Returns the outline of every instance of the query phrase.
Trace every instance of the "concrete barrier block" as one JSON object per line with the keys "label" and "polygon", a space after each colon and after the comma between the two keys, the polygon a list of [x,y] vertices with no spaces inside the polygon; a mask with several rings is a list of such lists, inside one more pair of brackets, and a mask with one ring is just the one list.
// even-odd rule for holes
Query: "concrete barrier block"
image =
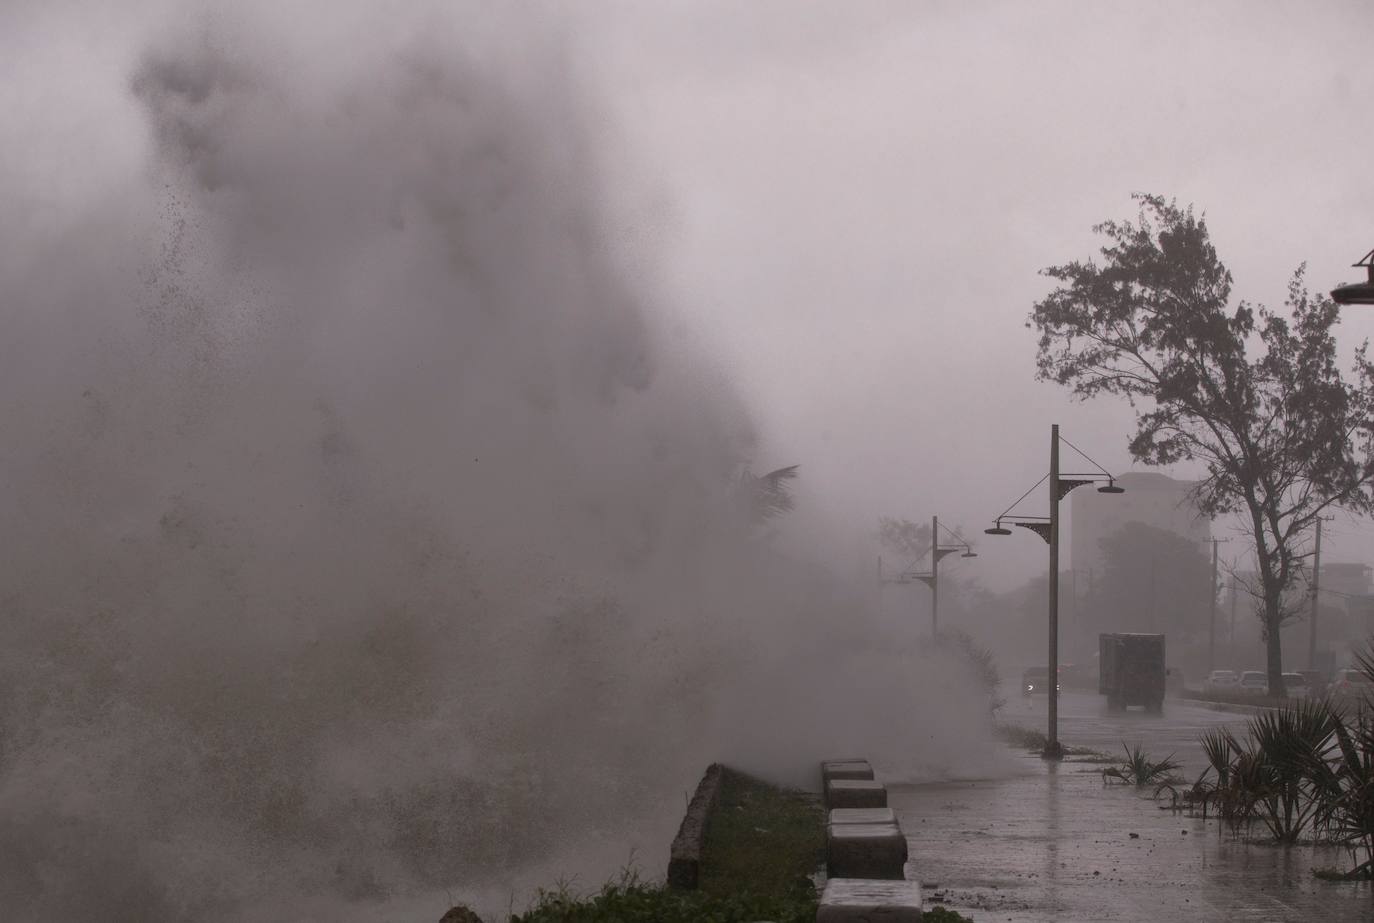
{"label": "concrete barrier block", "polygon": [[871,765],[866,760],[852,759],[842,760],[826,761],[821,764],[822,784],[839,779],[870,780],[875,778]]}
{"label": "concrete barrier block", "polygon": [[886,788],[880,783],[873,780],[833,780],[825,786],[826,805],[829,809],[852,808],[882,808],[888,806]]}
{"label": "concrete barrier block", "polygon": [[884,881],[832,878],[826,884],[816,916],[817,923],[912,923],[921,919],[922,898],[919,883],[912,881]]}
{"label": "concrete barrier block", "polygon": [[832,878],[868,879],[903,879],[907,854],[907,840],[896,824],[849,824],[845,825],[832,825],[828,828],[827,845],[827,874]]}
{"label": "concrete barrier block", "polygon": [[839,824],[897,824],[895,812],[889,807],[881,808],[840,808],[829,810],[828,823],[832,825]]}

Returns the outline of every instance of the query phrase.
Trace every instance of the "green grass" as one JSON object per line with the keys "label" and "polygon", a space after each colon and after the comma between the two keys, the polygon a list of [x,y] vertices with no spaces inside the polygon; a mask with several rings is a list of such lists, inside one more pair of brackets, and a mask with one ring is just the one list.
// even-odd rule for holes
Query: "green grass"
{"label": "green grass", "polygon": [[934,907],[923,912],[922,919],[925,923],[974,923],[971,919],[940,905],[935,905]]}
{"label": "green grass", "polygon": [[[565,885],[542,893],[526,913],[512,916],[509,923],[752,923],[763,920],[779,923],[814,923],[819,899],[810,877],[824,861],[825,817],[816,795],[781,789],[727,768],[724,775],[717,805],[709,820],[698,891],[676,891],[642,881],[632,869],[624,871],[619,881],[606,884],[596,895],[578,895]],[[939,923],[972,923],[965,917],[939,906],[925,912],[924,919]]]}
{"label": "green grass", "polygon": [[[1037,753],[1041,752],[1047,747],[1048,739],[1044,732],[1011,724],[999,723],[994,726],[994,736],[1005,743]],[[1082,757],[1078,762],[1100,761],[1107,758],[1106,755],[1086,747],[1066,746],[1060,741],[1065,756]]]}
{"label": "green grass", "polygon": [[723,777],[719,800],[709,820],[698,891],[675,891],[641,881],[635,872],[627,870],[618,882],[608,883],[595,895],[579,896],[565,887],[542,893],[528,912],[511,917],[511,923],[751,923],[762,919],[782,923],[814,923],[818,900],[810,876],[823,862],[825,840],[824,813],[815,795],[785,790],[727,769]]}
{"label": "green grass", "polygon": [[815,890],[809,876],[824,862],[825,838],[825,816],[819,800],[812,794],[783,790],[737,772],[725,770],[718,803],[708,825],[699,886],[703,893],[720,897],[751,892],[787,900]]}
{"label": "green grass", "polygon": [[813,897],[808,916],[803,908],[789,908],[759,895],[744,894],[727,897],[713,897],[698,891],[675,891],[640,881],[632,874],[627,874],[621,881],[605,885],[599,893],[591,896],[579,896],[564,889],[541,893],[534,906],[525,914],[511,916],[511,923],[751,923],[758,920],[775,920],[779,923],[813,923],[815,916],[815,902]]}

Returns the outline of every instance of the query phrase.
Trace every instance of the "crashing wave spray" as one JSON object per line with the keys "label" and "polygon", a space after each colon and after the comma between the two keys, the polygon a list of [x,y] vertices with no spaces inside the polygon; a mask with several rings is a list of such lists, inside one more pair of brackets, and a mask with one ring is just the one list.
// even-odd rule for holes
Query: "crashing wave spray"
{"label": "crashing wave spray", "polygon": [[[166,43],[147,53],[130,82],[154,141],[149,177],[2,280],[10,333],[1,366],[6,484],[0,767],[0,903],[8,920],[234,920],[378,918],[379,907],[439,915],[446,891],[493,904],[546,875],[607,872],[635,847],[657,864],[692,776],[716,757],[775,772],[856,747],[905,755],[977,712],[923,725],[902,691],[919,689],[908,662],[862,631],[862,598],[755,542],[730,484],[753,446],[743,403],[689,349],[664,347],[638,289],[618,270],[599,205],[602,177],[582,103],[559,67],[507,63],[427,21],[403,41],[378,40],[353,66],[293,58],[291,23]],[[504,43],[559,59],[558,43],[518,28]],[[927,663],[932,681],[947,685],[966,678]]]}

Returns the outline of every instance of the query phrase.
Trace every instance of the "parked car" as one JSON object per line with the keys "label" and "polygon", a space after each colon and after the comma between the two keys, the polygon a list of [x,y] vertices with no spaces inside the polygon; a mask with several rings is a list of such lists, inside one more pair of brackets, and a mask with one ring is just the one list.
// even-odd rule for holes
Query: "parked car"
{"label": "parked car", "polygon": [[[1023,695],[1028,695],[1048,692],[1048,667],[1034,667],[1026,670],[1023,675],[1022,690]],[[1056,691],[1060,691],[1063,687],[1056,683]]]}
{"label": "parked car", "polygon": [[1354,669],[1337,670],[1331,684],[1329,694],[1333,699],[1352,700],[1358,700],[1374,698],[1374,683],[1367,674],[1360,670]]}
{"label": "parked car", "polygon": [[1245,671],[1241,676],[1238,688],[1242,692],[1255,695],[1268,695],[1268,685],[1267,674],[1262,671]]}
{"label": "parked car", "polygon": [[1205,680],[1204,689],[1210,692],[1228,691],[1235,692],[1240,681],[1239,674],[1232,670],[1213,670]]}
{"label": "parked car", "polygon": [[1286,672],[1282,674],[1287,695],[1291,698],[1309,698],[1312,694],[1311,684],[1307,676],[1298,672]]}
{"label": "parked car", "polygon": [[1303,670],[1298,672],[1307,679],[1311,697],[1321,697],[1327,695],[1330,682],[1330,676],[1321,670]]}

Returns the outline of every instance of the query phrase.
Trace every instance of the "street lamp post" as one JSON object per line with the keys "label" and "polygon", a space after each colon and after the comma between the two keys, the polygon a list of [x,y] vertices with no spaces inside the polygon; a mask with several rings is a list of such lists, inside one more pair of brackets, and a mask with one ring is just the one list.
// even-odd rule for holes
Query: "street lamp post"
{"label": "street lamp post", "polygon": [[[932,591],[931,603],[932,637],[938,636],[938,583],[939,561],[946,555],[962,551],[961,557],[970,558],[977,556],[970,545],[957,532],[939,524],[938,516],[932,516],[931,525],[931,563],[929,572],[903,571],[891,582],[906,583],[917,581],[925,583]],[[942,545],[939,540],[939,532],[942,527],[949,536],[958,539],[957,543]],[[880,580],[881,578],[881,559],[880,561]]]}
{"label": "street lamp post", "polygon": [[1049,546],[1048,603],[1048,721],[1047,743],[1041,756],[1052,759],[1063,758],[1063,749],[1058,739],[1058,609],[1060,500],[1076,487],[1102,480],[1109,482],[1098,489],[1100,493],[1123,494],[1125,489],[1116,486],[1113,476],[1071,443],[1070,447],[1099,470],[1095,473],[1062,475],[1060,469],[1060,437],[1058,423],[1051,426],[1049,473],[1042,481],[1049,481],[1049,516],[1012,516],[1012,510],[1033,491],[1033,487],[994,520],[994,527],[984,530],[989,535],[1009,535],[1011,531],[1002,527],[1003,520],[1034,531],[1042,537]]}
{"label": "street lamp post", "polygon": [[1053,424],[1051,438],[1049,478],[1049,507],[1050,511],[1048,612],[1048,735],[1045,755],[1055,759],[1062,757],[1062,749],[1057,736],[1057,711],[1059,687],[1058,654],[1058,593],[1059,571],[1059,495],[1060,484],[1059,457],[1059,424]]}

